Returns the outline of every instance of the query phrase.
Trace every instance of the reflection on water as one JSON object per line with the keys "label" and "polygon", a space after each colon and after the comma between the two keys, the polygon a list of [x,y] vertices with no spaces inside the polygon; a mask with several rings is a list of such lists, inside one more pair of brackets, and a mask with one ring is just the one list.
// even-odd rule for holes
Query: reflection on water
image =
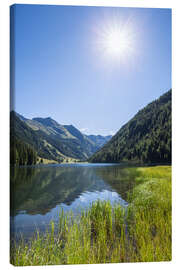
{"label": "reflection on water", "polygon": [[70,210],[77,214],[83,209],[88,207],[92,202],[98,199],[103,200],[109,200],[113,203],[119,201],[122,206],[127,206],[127,192],[133,188],[134,182],[134,178],[137,174],[136,168],[124,168],[118,165],[102,165],[87,164],[85,165],[79,164],[73,165],[63,165],[35,167],[31,167],[11,168],[11,229],[12,235],[16,235],[20,232],[23,233],[25,238],[30,236],[37,227],[40,231],[44,231],[49,223],[52,219],[57,223],[60,210],[63,209],[65,212]]}

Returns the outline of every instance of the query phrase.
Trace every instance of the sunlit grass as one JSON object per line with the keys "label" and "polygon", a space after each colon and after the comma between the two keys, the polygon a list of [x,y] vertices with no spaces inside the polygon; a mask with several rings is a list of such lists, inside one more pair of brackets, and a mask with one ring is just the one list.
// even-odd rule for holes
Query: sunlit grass
{"label": "sunlit grass", "polygon": [[130,231],[137,250],[135,257],[137,261],[164,261],[171,260],[171,166],[158,166],[160,167],[139,168],[142,172],[142,177],[144,176],[145,181],[140,185],[136,187],[130,197],[129,212],[129,222],[133,221],[135,226],[130,226]]}
{"label": "sunlit grass", "polygon": [[138,173],[135,181],[141,181],[129,196],[129,204],[126,209],[118,204],[112,206],[109,201],[95,201],[90,208],[82,213],[80,217],[73,217],[72,213],[64,214],[62,210],[60,214],[57,235],[55,232],[55,226],[52,220],[49,231],[42,235],[37,232],[35,236],[29,243],[24,243],[23,238],[18,245],[11,245],[11,263],[15,265],[44,265],[67,264],[80,264],[118,262],[135,262],[158,261],[167,261],[171,260],[171,166],[160,166],[158,167],[137,168]]}

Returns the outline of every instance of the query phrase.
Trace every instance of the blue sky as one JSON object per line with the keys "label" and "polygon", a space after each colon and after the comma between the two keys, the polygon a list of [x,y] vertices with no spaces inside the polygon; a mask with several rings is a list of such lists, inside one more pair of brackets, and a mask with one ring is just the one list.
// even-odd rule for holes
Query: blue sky
{"label": "blue sky", "polygon": [[[15,34],[15,110],[27,118],[40,117],[51,117],[61,124],[72,124],[87,134],[100,134],[104,135],[113,134],[142,108],[150,102],[160,96],[171,88],[171,9],[166,9],[86,7],[27,5],[15,5],[14,9],[15,13],[15,22],[14,26]],[[120,25],[125,29],[128,43],[122,55],[109,55],[104,48],[107,44],[108,33],[112,32],[115,26]]]}

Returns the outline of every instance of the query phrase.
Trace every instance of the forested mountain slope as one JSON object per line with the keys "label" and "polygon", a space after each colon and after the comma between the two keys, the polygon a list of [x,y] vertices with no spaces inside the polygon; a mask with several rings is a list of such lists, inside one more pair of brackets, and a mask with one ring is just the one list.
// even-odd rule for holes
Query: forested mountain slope
{"label": "forested mountain slope", "polygon": [[158,99],[149,104],[141,110],[126,124],[114,135],[110,141],[106,144],[88,160],[91,162],[112,162],[131,161],[147,163],[163,163],[167,163],[171,162],[171,102],[172,90],[170,90],[167,92]]}
{"label": "forested mountain slope", "polygon": [[[21,164],[19,165],[27,164],[26,158],[20,161],[19,156],[22,155],[17,153],[21,147],[31,149],[35,154],[41,158],[43,158],[60,162],[64,161],[68,159],[85,160],[90,157],[93,153],[99,149],[99,144],[89,139],[87,135],[82,134],[78,129],[71,125],[61,125],[51,118],[38,118],[28,119],[12,111],[10,116],[11,142],[11,164]],[[107,138],[104,138],[104,144],[107,140]],[[34,157],[33,162],[34,164]]]}

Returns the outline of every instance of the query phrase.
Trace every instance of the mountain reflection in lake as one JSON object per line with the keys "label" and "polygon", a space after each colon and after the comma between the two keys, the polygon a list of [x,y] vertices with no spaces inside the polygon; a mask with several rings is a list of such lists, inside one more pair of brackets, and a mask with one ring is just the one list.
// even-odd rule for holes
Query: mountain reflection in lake
{"label": "mountain reflection in lake", "polygon": [[133,188],[134,184],[134,177],[137,176],[137,172],[135,168],[125,168],[120,165],[114,164],[71,164],[67,165],[56,165],[36,167],[31,167],[11,168],[11,230],[12,236],[17,236],[21,232],[25,238],[27,238],[32,235],[35,230],[45,231],[45,230],[52,219],[56,222],[58,222],[59,213],[63,209],[64,212],[71,210],[75,215],[81,212],[81,210],[89,207],[92,202],[98,199],[103,200],[110,200],[112,204],[117,201],[123,206],[127,206],[127,192]]}

